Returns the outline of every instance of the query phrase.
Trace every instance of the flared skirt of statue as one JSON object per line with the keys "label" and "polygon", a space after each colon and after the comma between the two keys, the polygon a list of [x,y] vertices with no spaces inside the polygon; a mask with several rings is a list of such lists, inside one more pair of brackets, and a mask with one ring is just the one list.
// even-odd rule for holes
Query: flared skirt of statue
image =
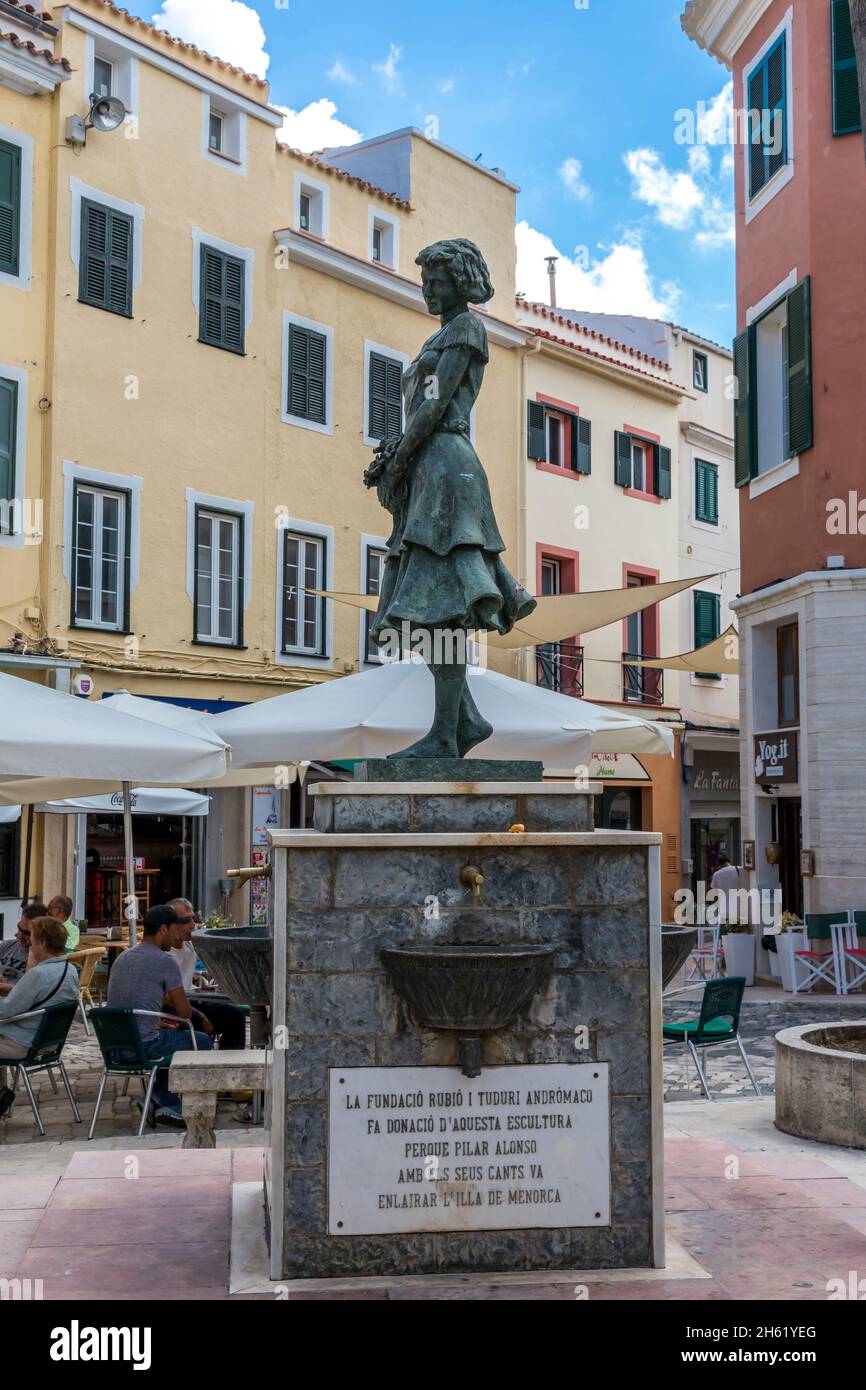
{"label": "flared skirt of statue", "polygon": [[386,631],[402,631],[404,622],[414,629],[447,628],[490,631],[506,634],[535,608],[534,600],[510,573],[500,558],[505,546],[495,521],[486,474],[468,438],[462,433],[437,431],[420,450],[410,470],[406,501],[389,542],[377,614],[371,628],[371,638],[380,643]]}

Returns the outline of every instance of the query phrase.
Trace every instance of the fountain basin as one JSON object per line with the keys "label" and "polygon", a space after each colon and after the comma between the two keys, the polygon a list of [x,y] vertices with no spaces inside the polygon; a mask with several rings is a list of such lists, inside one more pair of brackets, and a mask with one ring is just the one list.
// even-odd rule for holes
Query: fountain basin
{"label": "fountain basin", "polygon": [[845,1023],[812,1024],[780,1031],[775,1038],[776,1071],[775,1124],[780,1130],[803,1138],[866,1150],[866,1020],[853,1020]]}
{"label": "fountain basin", "polygon": [[210,928],[193,932],[191,939],[199,956],[224,992],[237,1003],[255,1006],[270,1006],[272,1002],[273,976],[273,940],[266,926],[233,926],[225,928]]}
{"label": "fountain basin", "polygon": [[666,989],[686,962],[696,942],[697,932],[694,927],[681,927],[664,925],[661,930],[662,944],[662,990]]}

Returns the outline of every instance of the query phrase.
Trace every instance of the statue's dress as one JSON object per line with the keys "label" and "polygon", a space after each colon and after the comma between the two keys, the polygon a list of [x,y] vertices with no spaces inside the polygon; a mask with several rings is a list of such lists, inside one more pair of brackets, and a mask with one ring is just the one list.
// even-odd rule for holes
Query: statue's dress
{"label": "statue's dress", "polygon": [[478,396],[489,355],[486,330],[481,319],[467,309],[430,337],[404,375],[403,386],[406,426],[434,389],[440,357],[449,348],[470,349],[467,366],[439,424],[410,461],[400,501],[394,505],[395,523],[389,542],[378,609],[370,633],[378,642],[389,629],[399,631],[404,621],[413,628],[454,628],[508,633],[517,621],[532,612],[536,602],[511,575],[500,558],[505,547],[494,516],[487,477],[470,440],[470,414]]}

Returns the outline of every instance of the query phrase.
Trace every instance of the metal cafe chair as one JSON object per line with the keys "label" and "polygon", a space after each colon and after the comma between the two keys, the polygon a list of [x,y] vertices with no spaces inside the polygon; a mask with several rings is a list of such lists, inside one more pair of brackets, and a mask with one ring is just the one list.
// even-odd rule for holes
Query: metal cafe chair
{"label": "metal cafe chair", "polygon": [[[804,927],[808,944],[806,948],[798,949],[794,947],[793,932],[785,933],[791,968],[791,979],[794,993],[809,991],[820,979],[831,985],[835,993],[843,994],[843,975],[840,957],[837,928],[847,924],[849,919],[847,911],[826,914],[806,913]],[[811,949],[814,941],[831,940],[831,949],[822,951]]]}
{"label": "metal cafe chair", "polygon": [[[839,926],[836,931],[838,956],[840,968],[842,993],[847,995],[851,990],[866,984],[866,950],[859,946],[859,936],[866,936],[866,911],[849,910],[848,921]],[[849,976],[849,965],[853,973]]]}
{"label": "metal cafe chair", "polygon": [[36,1018],[40,1020],[37,1030],[26,1056],[20,1060],[5,1059],[5,1066],[16,1069],[12,1089],[16,1091],[18,1078],[22,1078],[40,1135],[44,1138],[45,1132],[40,1110],[30,1079],[32,1075],[46,1070],[54,1092],[58,1089],[52,1072],[55,1067],[59,1072],[77,1124],[81,1122],[81,1117],[62,1057],[62,1052],[79,1005],[75,1002],[51,1006],[21,1014],[5,1020],[6,1024]]}
{"label": "metal cafe chair", "polygon": [[[739,1020],[746,981],[743,976],[709,980],[704,989],[699,1018],[663,1025],[663,1042],[684,1042],[687,1067],[689,1054],[694,1062],[704,1094],[709,1101],[714,1099],[709,1090],[706,1073],[706,1053],[709,1048],[735,1043],[739,1051],[756,1094],[760,1097],[761,1093],[739,1035]],[[699,1046],[703,1062],[698,1056]]]}
{"label": "metal cafe chair", "polygon": [[93,1139],[106,1085],[109,1075],[123,1076],[126,1082],[132,1075],[141,1078],[144,1098],[137,1137],[142,1137],[149,1113],[157,1071],[170,1066],[173,1053],[154,1058],[146,1051],[137,1022],[138,1017],[170,1018],[174,1023],[188,1026],[191,1034],[193,1051],[198,1049],[192,1020],[178,1019],[176,1015],[141,1009],[105,1007],[91,1010],[90,1014],[103,1060],[104,1066],[87,1140]]}
{"label": "metal cafe chair", "polygon": [[[702,981],[713,979],[716,973],[719,949],[720,925],[710,926],[705,925],[696,927],[696,942],[683,967],[683,985],[695,980]],[[691,970],[687,969],[691,963]],[[704,968],[708,965],[709,969]]]}

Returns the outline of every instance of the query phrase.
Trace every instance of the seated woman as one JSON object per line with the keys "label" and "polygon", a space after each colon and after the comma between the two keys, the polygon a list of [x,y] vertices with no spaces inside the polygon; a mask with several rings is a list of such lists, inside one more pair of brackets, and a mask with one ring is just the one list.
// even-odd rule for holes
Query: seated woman
{"label": "seated woman", "polygon": [[[11,991],[0,999],[0,1062],[17,1062],[27,1056],[39,1026],[40,1018],[8,1021],[41,1008],[79,1002],[79,979],[77,971],[65,959],[66,935],[65,926],[48,916],[32,920],[28,969]],[[0,1115],[6,1114],[14,1098],[12,1089],[6,1088],[0,1092]]]}

